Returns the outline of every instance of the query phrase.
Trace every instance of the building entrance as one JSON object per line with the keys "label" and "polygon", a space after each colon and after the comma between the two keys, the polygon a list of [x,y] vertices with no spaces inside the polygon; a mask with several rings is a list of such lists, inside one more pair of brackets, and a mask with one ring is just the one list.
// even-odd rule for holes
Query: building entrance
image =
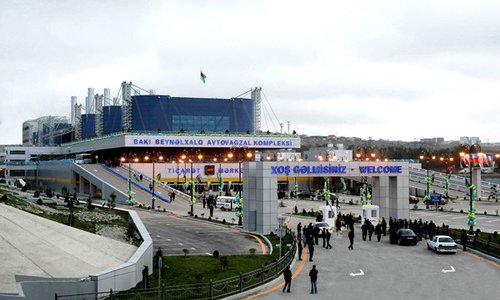
{"label": "building entrance", "polygon": [[243,166],[243,198],[245,202],[243,217],[244,230],[268,234],[276,229],[278,225],[278,209],[277,180],[278,176],[301,177],[329,177],[360,178],[364,176],[370,178],[372,186],[372,204],[380,206],[380,217],[409,218],[409,171],[407,162],[355,162],[324,163],[312,162],[245,162]]}

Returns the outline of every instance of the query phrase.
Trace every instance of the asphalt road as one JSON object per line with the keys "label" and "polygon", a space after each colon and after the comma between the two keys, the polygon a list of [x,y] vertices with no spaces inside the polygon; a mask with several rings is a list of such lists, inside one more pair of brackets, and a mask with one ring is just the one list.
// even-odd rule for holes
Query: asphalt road
{"label": "asphalt road", "polygon": [[165,255],[184,255],[184,249],[188,249],[190,255],[210,255],[217,249],[221,255],[240,254],[250,254],[249,249],[253,248],[257,249],[257,253],[262,253],[261,246],[256,238],[228,226],[219,225],[206,221],[202,221],[165,212],[155,211],[140,209],[136,210],[151,236],[153,240],[154,252],[160,247]]}

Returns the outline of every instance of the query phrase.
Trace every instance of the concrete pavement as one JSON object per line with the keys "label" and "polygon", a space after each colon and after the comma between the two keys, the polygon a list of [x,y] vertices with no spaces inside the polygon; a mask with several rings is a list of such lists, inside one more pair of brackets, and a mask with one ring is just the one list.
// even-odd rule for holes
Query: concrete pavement
{"label": "concrete pavement", "polygon": [[[371,241],[362,241],[360,230],[357,226],[353,252],[348,250],[347,230],[333,236],[333,250],[322,249],[321,244],[315,248],[314,261],[295,261],[292,269],[294,276],[292,283],[291,293],[282,293],[283,281],[282,276],[269,284],[231,299],[303,299],[320,297],[328,299],[446,299],[498,299],[497,285],[500,280],[500,265],[488,261],[468,252],[459,251],[456,255],[440,255],[428,250],[424,240],[415,246],[401,246],[389,244],[387,235],[379,244],[373,236]],[[318,269],[318,295],[310,295],[310,282],[308,273],[314,263]],[[295,226],[297,221],[307,222],[308,219],[297,218],[291,225]]]}

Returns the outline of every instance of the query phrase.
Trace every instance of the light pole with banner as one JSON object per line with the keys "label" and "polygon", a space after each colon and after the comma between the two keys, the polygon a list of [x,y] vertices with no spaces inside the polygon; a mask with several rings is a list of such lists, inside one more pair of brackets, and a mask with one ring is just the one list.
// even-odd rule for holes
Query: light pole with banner
{"label": "light pole with banner", "polygon": [[285,235],[285,230],[283,227],[284,222],[286,221],[287,217],[284,217],[282,216],[277,218],[278,222],[278,226],[279,226],[277,230],[277,234],[279,237],[279,259],[281,258],[282,252],[282,239]]}
{"label": "light pole with banner", "polygon": [[[159,161],[163,161],[163,159],[164,159],[162,155],[156,156],[154,153],[151,157],[152,165],[152,174],[151,178],[152,184],[151,188],[152,200],[152,205],[153,211],[155,208],[155,181],[157,180],[157,176],[155,174],[155,163],[157,163]],[[146,160],[144,161],[149,161],[150,158],[147,154],[144,159]]]}
{"label": "light pole with banner", "polygon": [[[475,204],[477,193],[477,187],[473,183],[473,168],[477,168],[479,163],[473,165],[473,155],[477,157],[481,153],[481,148],[479,144],[475,143],[473,144],[466,144],[463,146],[468,154],[469,179],[469,183],[465,178],[465,184],[469,192],[470,198],[469,205],[468,220],[469,230],[469,234],[473,234],[474,228],[475,223],[476,225],[476,219],[475,214],[476,210],[475,208]],[[462,157],[466,154],[462,152],[460,154]]]}

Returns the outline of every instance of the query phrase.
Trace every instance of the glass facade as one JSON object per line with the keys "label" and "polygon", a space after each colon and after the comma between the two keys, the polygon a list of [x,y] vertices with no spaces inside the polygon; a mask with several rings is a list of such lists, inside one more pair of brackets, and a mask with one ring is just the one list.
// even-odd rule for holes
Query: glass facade
{"label": "glass facade", "polygon": [[193,98],[175,97],[156,95],[138,95],[132,97],[132,131],[167,132],[178,132],[182,129],[186,132],[197,133],[203,130],[207,133],[212,132],[223,133],[227,130],[231,133],[239,133],[254,132],[254,100],[246,98],[233,98],[229,99],[207,98]]}
{"label": "glass facade", "polygon": [[172,115],[172,130],[175,131],[185,130],[188,131],[197,131],[201,129],[208,133],[209,132],[223,132],[230,129],[230,122],[229,117],[225,116],[204,116],[182,115]]}

